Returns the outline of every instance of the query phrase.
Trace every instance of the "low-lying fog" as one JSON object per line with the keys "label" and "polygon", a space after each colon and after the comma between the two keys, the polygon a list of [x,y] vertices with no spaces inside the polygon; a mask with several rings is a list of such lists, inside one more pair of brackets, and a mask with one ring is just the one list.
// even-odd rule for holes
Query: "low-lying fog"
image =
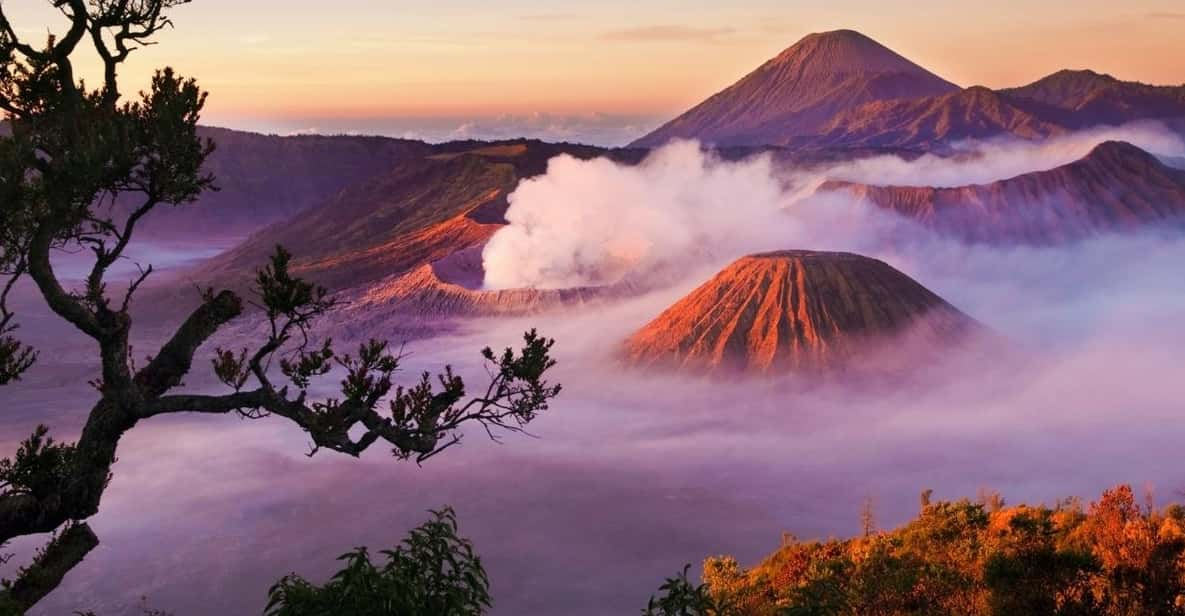
{"label": "low-lying fog", "polygon": [[[999,489],[1009,501],[1048,502],[1068,494],[1090,498],[1115,483],[1149,484],[1166,500],[1185,485],[1178,459],[1185,436],[1185,381],[1180,374],[1185,332],[1185,240],[1150,236],[1101,238],[1060,249],[968,247],[929,238],[870,250],[1011,340],[1013,353],[954,355],[898,388],[861,390],[839,380],[822,385],[784,381],[695,380],[633,373],[612,361],[616,343],[712,272],[704,269],[676,287],[605,309],[472,324],[455,336],[410,343],[405,377],[452,362],[477,386],[482,382],[476,354],[483,345],[512,345],[529,326],[557,339],[555,379],[566,388],[551,410],[531,425],[536,438],[510,434],[498,445],[473,430],[462,445],[417,468],[376,449],[359,461],[322,452],[310,460],[303,434],[280,418],[251,422],[230,417],[174,417],[145,422],[126,436],[101,513],[92,522],[103,543],[35,613],[48,615],[89,608],[105,615],[131,613],[143,594],[151,606],[180,614],[259,613],[271,582],[292,569],[318,580],[335,567],[334,556],[356,545],[391,547],[434,506],[452,505],[491,573],[496,615],[635,614],[667,575],[712,554],[729,553],[750,564],[778,547],[783,531],[805,538],[856,533],[863,499],[871,496],[879,525],[894,526],[916,513],[919,491],[931,487],[938,498],[974,497],[979,488]],[[47,355],[25,382],[6,389],[0,436],[6,452],[40,420],[73,439],[93,395],[84,383],[93,369]]]}

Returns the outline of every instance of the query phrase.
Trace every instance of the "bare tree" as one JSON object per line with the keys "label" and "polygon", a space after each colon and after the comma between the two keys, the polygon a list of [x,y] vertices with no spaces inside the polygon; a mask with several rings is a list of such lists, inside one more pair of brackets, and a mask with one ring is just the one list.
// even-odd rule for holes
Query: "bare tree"
{"label": "bare tree", "polygon": [[[21,613],[50,593],[99,541],[84,521],[98,511],[121,436],[142,420],[171,412],[235,413],[247,418],[284,417],[309,433],[314,453],[324,448],[354,456],[382,441],[398,459],[423,461],[458,442],[463,424],[483,425],[492,438],[498,429],[520,431],[561,389],[545,380],[553,342],[529,331],[519,352],[483,350],[491,381],[479,395],[467,399],[464,382],[448,368],[434,379],[426,373],[413,387],[395,387],[392,380],[400,359],[385,342],[371,340],[352,354],[340,354],[329,344],[309,345],[310,326],[335,304],[324,289],[290,275],[288,253],[280,247],[255,279],[255,292],[269,329],[255,348],[217,349],[213,371],[232,391],[219,395],[177,393],[201,346],[245,309],[243,300],[231,291],[204,291],[199,305],[142,368],[135,368],[129,344],[132,296],[153,271],[149,266],[132,280],[108,289],[108,271],[124,254],[139,221],[157,208],[191,203],[215,181],[201,170],[214,145],[197,137],[197,123],[207,95],[195,83],[166,68],[156,72],[149,90],[126,102],[118,89],[117,70],[130,54],[172,24],[166,11],[189,0],[46,0],[65,18],[66,32],[37,45],[21,40],[0,4],[0,106],[11,132],[0,143],[0,385],[15,380],[36,361],[36,352],[20,342],[7,297],[18,279],[28,277],[53,313],[97,343],[102,375],[94,382],[99,395],[76,444],[55,443],[41,425],[10,459],[0,461],[0,543],[26,534],[55,533],[50,543],[0,591],[0,612]],[[59,250],[90,252],[94,263],[80,289],[66,288],[56,273],[50,255]],[[91,90],[76,77],[72,57],[89,45],[103,64],[103,82]],[[313,401],[308,394],[312,380],[329,375],[335,366],[343,373],[339,398]],[[280,374],[267,370],[275,362]]]}

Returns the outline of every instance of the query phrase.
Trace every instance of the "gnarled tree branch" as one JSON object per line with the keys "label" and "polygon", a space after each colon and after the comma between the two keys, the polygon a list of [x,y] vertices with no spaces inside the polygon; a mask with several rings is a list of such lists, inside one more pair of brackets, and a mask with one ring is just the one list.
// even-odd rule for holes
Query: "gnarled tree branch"
{"label": "gnarled tree branch", "polygon": [[216,295],[207,295],[202,304],[194,311],[148,364],[135,375],[135,382],[147,397],[161,396],[179,384],[184,375],[190,371],[195,353],[219,328],[240,315],[243,308],[241,299],[232,292],[224,291]]}
{"label": "gnarled tree branch", "polygon": [[22,613],[30,608],[57,588],[66,574],[83,560],[87,554],[100,544],[98,538],[86,523],[70,525],[46,545],[31,564],[21,569],[16,578],[7,588],[0,592],[0,610],[4,613]]}

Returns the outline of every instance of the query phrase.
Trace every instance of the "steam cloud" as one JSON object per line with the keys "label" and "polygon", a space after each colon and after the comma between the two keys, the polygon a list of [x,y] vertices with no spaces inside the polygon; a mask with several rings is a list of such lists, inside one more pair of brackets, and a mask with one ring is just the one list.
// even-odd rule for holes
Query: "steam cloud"
{"label": "steam cloud", "polygon": [[487,288],[558,288],[611,284],[629,276],[645,277],[660,271],[710,263],[717,264],[756,251],[789,248],[838,249],[864,251],[876,246],[886,231],[908,223],[847,199],[804,200],[827,178],[885,185],[955,186],[990,182],[1029,172],[1048,169],[1077,160],[1101,142],[1121,139],[1163,157],[1185,157],[1185,141],[1157,124],[1145,124],[1086,131],[1046,141],[993,140],[960,144],[961,155],[946,158],[929,155],[910,161],[889,154],[810,170],[781,168],[767,154],[736,162],[723,161],[694,142],[676,142],[657,150],[638,166],[620,165],[605,159],[582,161],[563,155],[551,161],[547,174],[523,182],[510,197],[509,226],[499,231],[483,250]]}

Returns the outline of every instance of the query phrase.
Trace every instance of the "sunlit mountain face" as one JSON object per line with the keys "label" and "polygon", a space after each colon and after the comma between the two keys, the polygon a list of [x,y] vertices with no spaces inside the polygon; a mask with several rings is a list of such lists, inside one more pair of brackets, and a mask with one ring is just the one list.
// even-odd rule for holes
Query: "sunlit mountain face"
{"label": "sunlit mountain face", "polygon": [[[1185,514],[1176,506],[1185,383],[1177,375],[1185,342],[1185,85],[1125,81],[1164,64],[1020,71],[1016,84],[973,85],[950,58],[973,52],[976,38],[952,32],[937,55],[928,35],[892,35],[894,49],[857,30],[760,29],[777,42],[714,78],[726,56],[752,43],[741,25],[606,27],[579,12],[514,17],[536,37],[506,37],[504,14],[483,23],[429,9],[431,54],[450,57],[478,43],[491,59],[520,53],[502,88],[478,88],[467,68],[440,73],[436,89],[536,100],[522,79],[581,102],[641,88],[633,64],[611,89],[599,64],[526,62],[546,45],[557,62],[576,52],[555,40],[581,41],[661,73],[703,63],[696,96],[663,93],[684,112],[626,109],[521,114],[500,97],[417,116],[394,104],[361,116],[353,99],[308,128],[261,93],[257,132],[220,127],[219,86],[241,95],[238,79],[266,48],[295,77],[328,56],[255,38],[241,65],[196,75],[216,113],[175,114],[200,99],[162,76],[142,107],[98,107],[18,105],[34,90],[1,84],[0,189],[1,376],[0,444],[0,531],[13,555],[0,574],[24,581],[0,593],[29,614],[264,613],[282,576],[332,607],[317,613],[347,613],[337,556],[364,545],[375,562],[446,505],[488,575],[491,606],[444,608],[406,589],[436,588],[423,579],[361,604],[409,600],[428,613],[523,615],[638,613],[689,562],[685,591],[715,607],[649,614],[970,613],[1178,614],[1185,603]],[[419,74],[425,34],[400,47],[352,37],[324,85],[373,87],[372,107],[395,99],[378,75]],[[0,31],[6,83],[23,83],[41,57],[25,26]],[[1149,46],[1173,14],[1152,6],[1139,29]],[[727,19],[729,8],[679,7],[689,23]],[[182,9],[175,12],[176,41],[199,63]],[[361,47],[382,68],[364,80],[349,59]],[[296,23],[325,9],[292,3]],[[68,3],[45,14],[60,19],[82,9]],[[43,423],[57,444],[28,438]],[[358,9],[347,1],[325,28]],[[46,91],[69,90],[49,72]],[[662,91],[674,76],[642,80]],[[569,72],[598,87],[569,86]],[[48,586],[33,600],[28,579]],[[151,25],[152,14],[120,14]]]}

